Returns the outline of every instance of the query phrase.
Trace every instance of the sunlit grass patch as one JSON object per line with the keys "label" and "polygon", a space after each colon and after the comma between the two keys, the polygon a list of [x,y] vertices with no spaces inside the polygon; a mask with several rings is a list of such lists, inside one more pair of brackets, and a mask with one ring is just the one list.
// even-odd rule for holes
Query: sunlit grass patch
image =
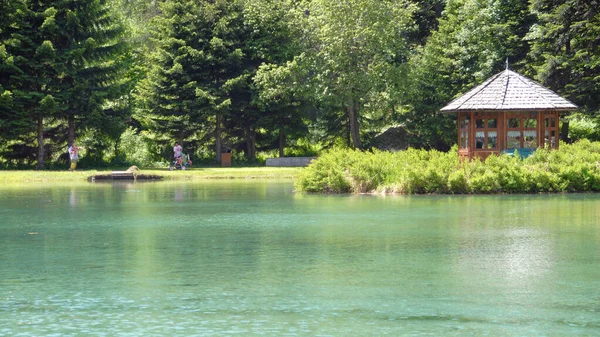
{"label": "sunlit grass patch", "polygon": [[[261,178],[274,179],[292,179],[296,177],[301,168],[276,167],[236,167],[232,168],[189,168],[185,170],[170,171],[168,168],[162,169],[145,169],[141,168],[140,174],[161,176],[166,180],[185,180],[208,179],[257,179]],[[78,170],[71,172],[66,170],[62,171],[38,170],[22,170],[0,171],[0,183],[34,183],[82,181],[87,181],[88,177],[98,175],[108,175],[113,171],[108,169],[101,170]],[[115,170],[122,170],[125,168],[115,168]]]}

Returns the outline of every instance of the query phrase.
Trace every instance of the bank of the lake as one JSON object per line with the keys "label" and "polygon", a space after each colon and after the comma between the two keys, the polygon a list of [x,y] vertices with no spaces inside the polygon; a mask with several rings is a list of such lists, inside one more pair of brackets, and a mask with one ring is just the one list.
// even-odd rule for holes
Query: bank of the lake
{"label": "bank of the lake", "polygon": [[[154,176],[158,176],[165,180],[190,180],[213,179],[292,179],[296,177],[301,168],[289,167],[242,167],[222,168],[209,167],[205,168],[191,168],[184,171],[179,170],[175,171],[170,171],[167,169],[140,169],[139,174]],[[94,169],[92,170],[77,170],[73,172],[66,170],[22,170],[0,171],[0,184],[13,183],[36,183],[59,182],[82,182],[87,181],[89,177],[100,175],[110,175],[113,170],[109,169]],[[121,170],[124,168],[115,168],[115,170]]]}

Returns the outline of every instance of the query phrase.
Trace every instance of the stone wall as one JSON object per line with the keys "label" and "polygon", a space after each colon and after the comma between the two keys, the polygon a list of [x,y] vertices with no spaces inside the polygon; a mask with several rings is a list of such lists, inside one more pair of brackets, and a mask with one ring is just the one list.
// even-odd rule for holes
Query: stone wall
{"label": "stone wall", "polygon": [[277,158],[266,158],[266,167],[300,167],[307,166],[314,157],[281,157]]}

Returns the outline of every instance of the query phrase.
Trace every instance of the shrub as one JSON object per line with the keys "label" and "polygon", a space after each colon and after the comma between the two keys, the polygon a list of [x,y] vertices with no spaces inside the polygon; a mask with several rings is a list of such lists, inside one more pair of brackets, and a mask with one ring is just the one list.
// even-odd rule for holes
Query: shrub
{"label": "shrub", "polygon": [[485,161],[477,160],[459,162],[456,147],[446,153],[431,151],[411,149],[394,153],[382,151],[364,152],[338,149],[327,152],[312,162],[310,166],[301,172],[295,184],[299,191],[347,193],[386,192],[411,194],[426,193],[523,193],[600,191],[600,143],[583,140],[572,144],[562,144],[559,150],[538,149],[532,156],[522,159],[518,156],[489,156]]}
{"label": "shrub", "polygon": [[354,154],[353,150],[332,150],[324,153],[317,160],[313,160],[309,166],[300,173],[298,178],[295,182],[296,189],[308,192],[329,192],[338,193],[351,192],[350,184],[345,175],[348,167],[347,163]]}
{"label": "shrub", "polygon": [[147,145],[144,140],[142,135],[140,135],[134,128],[128,128],[121,136],[119,144],[119,158],[116,160],[118,164],[133,165],[141,167],[147,167],[152,166],[152,160]]}
{"label": "shrub", "polygon": [[598,132],[599,129],[597,121],[587,116],[581,115],[575,115],[569,119],[569,138],[574,141],[582,140],[587,139],[594,141],[600,141],[600,132]]}
{"label": "shrub", "polygon": [[468,178],[467,172],[463,169],[459,169],[453,172],[452,172],[448,178],[448,190],[455,194],[466,194],[471,193],[471,189]]}

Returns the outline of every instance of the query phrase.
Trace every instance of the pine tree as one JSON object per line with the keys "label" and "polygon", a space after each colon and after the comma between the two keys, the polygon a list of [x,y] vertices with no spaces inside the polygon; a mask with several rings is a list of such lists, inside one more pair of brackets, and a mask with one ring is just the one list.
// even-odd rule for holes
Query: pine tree
{"label": "pine tree", "polygon": [[[9,135],[12,135],[10,145],[6,150],[15,154],[21,163],[29,164],[23,158],[37,159],[37,168],[44,168],[45,162],[48,155],[45,142],[45,132],[46,122],[55,118],[57,109],[54,89],[50,84],[52,78],[56,77],[56,51],[51,40],[50,32],[47,28],[50,21],[51,11],[42,4],[35,2],[19,1],[12,4],[16,7],[8,8],[17,11],[9,11],[10,24],[3,32],[7,57],[4,62],[4,67],[6,86],[10,91],[11,95],[10,103],[11,113],[5,121],[11,128]],[[33,143],[37,143],[37,154],[32,153]]]}
{"label": "pine tree", "polygon": [[528,50],[527,43],[523,39],[533,22],[526,3],[519,0],[486,1],[478,0],[449,0],[446,5],[443,15],[440,19],[438,29],[432,33],[424,47],[417,50],[410,62],[412,84],[407,96],[408,110],[403,113],[401,120],[411,133],[417,135],[422,146],[446,150],[455,142],[455,117],[440,114],[439,109],[450,101],[457,95],[475,86],[490,76],[506,67],[507,58],[514,68],[521,67]]}
{"label": "pine tree", "polygon": [[143,111],[138,117],[157,137],[156,141],[162,144],[162,155],[166,157],[168,149],[167,142],[178,141],[185,144],[184,148],[199,145],[200,141],[214,139],[216,156],[216,161],[220,162],[224,126],[233,127],[244,117],[231,114],[234,109],[236,112],[247,111],[251,96],[249,89],[251,74],[248,69],[242,47],[244,39],[248,36],[244,30],[241,2],[221,0],[199,2],[191,1],[168,1],[161,5],[163,15],[157,19],[154,35],[158,44],[158,48],[151,58],[152,65],[147,78],[140,86],[138,99],[143,104]]}
{"label": "pine tree", "polygon": [[26,7],[22,1],[0,1],[0,13],[4,13],[1,21],[0,19],[0,138],[3,143],[7,142],[20,132],[18,131],[24,127],[24,122],[25,118],[15,113],[13,95],[14,88],[11,80],[11,76],[16,74],[20,71],[15,65],[15,59],[13,54],[20,41],[15,38],[14,34],[22,28],[23,22],[23,18],[17,11]]}
{"label": "pine tree", "polygon": [[53,84],[61,94],[61,103],[66,106],[61,111],[61,117],[67,120],[67,134],[69,144],[75,140],[76,129],[88,129],[109,135],[113,138],[117,138],[125,128],[124,122],[129,116],[127,96],[131,86],[126,75],[128,63],[128,46],[124,39],[124,25],[115,18],[109,7],[109,2],[105,0],[88,0],[84,1],[68,0],[56,0],[51,4],[54,9],[53,21],[49,28],[54,35],[53,42],[56,49],[60,51],[57,56],[58,64],[56,70],[58,75]]}
{"label": "pine tree", "polygon": [[254,121],[246,125],[247,133],[255,138],[246,137],[248,158],[252,160],[255,150],[251,149],[253,143],[262,149],[269,149],[279,148],[279,156],[283,156],[287,138],[295,139],[308,136],[307,113],[309,102],[305,86],[301,84],[306,76],[297,66],[298,62],[293,62],[294,56],[301,54],[303,50],[301,46],[302,29],[301,25],[306,16],[305,9],[301,3],[293,0],[284,1],[274,0],[246,0],[244,4],[244,24],[250,28],[250,38],[246,39],[243,48],[247,59],[248,71],[252,73],[252,82],[249,86],[253,95],[250,104],[252,108],[243,118]]}
{"label": "pine tree", "polygon": [[[50,154],[48,145],[54,146],[57,151],[63,152],[65,137],[71,142],[75,139],[76,123],[79,127],[105,131],[118,124],[123,115],[118,108],[118,101],[127,88],[120,62],[123,55],[122,28],[111,16],[106,1],[102,0],[77,1],[73,0],[38,1],[20,0],[10,6],[20,6],[18,11],[8,12],[13,14],[9,27],[1,33],[7,37],[5,47],[11,67],[2,69],[8,76],[7,84],[11,91],[12,123],[23,126],[15,140],[15,146],[27,147],[31,140],[28,135],[35,134],[37,141],[37,168],[43,168]],[[48,137],[53,139],[52,144],[45,144]]]}
{"label": "pine tree", "polygon": [[202,51],[197,49],[198,41],[209,41],[209,33],[198,29],[199,8],[194,1],[167,1],[161,5],[162,14],[154,19],[153,39],[156,43],[157,49],[149,57],[149,67],[147,77],[139,84],[137,99],[141,106],[141,110],[136,116],[143,126],[151,131],[157,137],[153,140],[162,148],[162,155],[168,157],[168,145],[177,141],[187,147],[186,140],[195,135],[197,131],[203,129],[203,118],[200,112],[200,103],[197,98],[198,80],[202,79],[202,74],[196,70],[200,63],[205,62]]}
{"label": "pine tree", "polygon": [[600,9],[595,1],[562,0],[558,1],[536,0],[532,2],[532,9],[537,18],[538,22],[532,29],[527,39],[533,44],[529,56],[537,79],[550,88],[581,106],[583,111],[588,113],[597,114],[600,107],[600,41]]}

